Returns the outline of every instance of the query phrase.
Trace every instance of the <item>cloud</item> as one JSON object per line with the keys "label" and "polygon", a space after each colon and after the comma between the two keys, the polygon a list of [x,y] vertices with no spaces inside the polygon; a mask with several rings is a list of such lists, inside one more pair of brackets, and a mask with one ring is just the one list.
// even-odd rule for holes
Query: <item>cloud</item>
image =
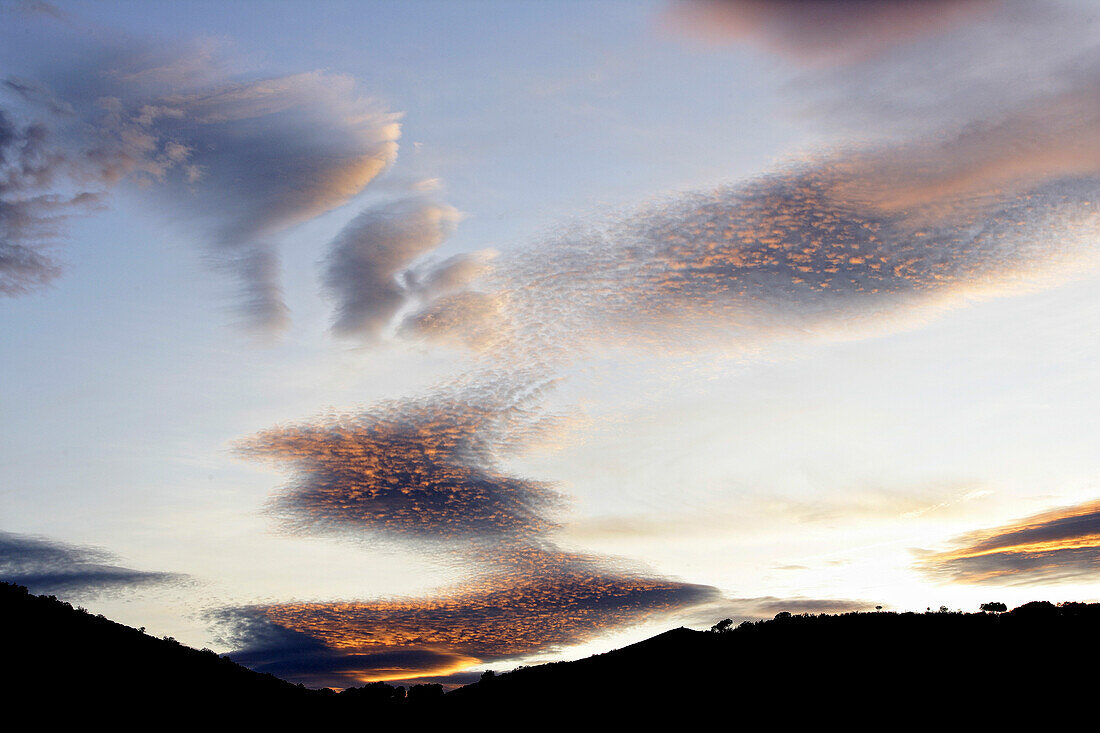
{"label": "cloud", "polygon": [[31,536],[0,532],[0,579],[27,587],[32,593],[58,595],[65,598],[84,598],[122,592],[135,587],[180,582],[185,577],[171,573],[141,571],[115,565],[114,555],[100,549],[66,544]]}
{"label": "cloud", "polygon": [[[67,181],[37,179],[35,185],[48,191],[46,201],[64,201],[53,188],[86,184],[101,194],[124,181],[141,186],[165,211],[174,212],[206,244],[206,253],[217,267],[230,270],[241,282],[244,293],[242,310],[250,326],[276,329],[287,316],[278,284],[277,236],[288,228],[347,203],[395,159],[400,129],[397,116],[358,94],[352,78],[318,71],[258,79],[240,74],[209,45],[167,51],[133,44],[96,48],[81,56],[79,65],[55,69],[42,80],[8,79],[5,84],[28,112],[41,118],[25,129],[34,134],[37,158],[65,164]],[[5,207],[20,203],[21,188],[0,189]],[[49,148],[36,141],[48,137]]]}
{"label": "cloud", "polygon": [[464,348],[479,352],[502,348],[509,343],[510,333],[504,322],[505,304],[501,295],[475,291],[465,291],[441,296],[433,300],[426,306],[404,318],[398,333],[406,338],[417,338],[439,344]]}
{"label": "cloud", "polygon": [[408,328],[419,335],[460,343],[468,333],[509,334],[499,355],[529,360],[574,359],[588,347],[626,346],[647,353],[747,348],[755,342],[792,334],[883,328],[891,321],[975,297],[1012,290],[1065,273],[1095,257],[1100,154],[1090,109],[1065,125],[1084,134],[1071,142],[1052,132],[1047,142],[1022,132],[1033,128],[1023,121],[970,132],[964,139],[913,143],[909,147],[845,153],[780,170],[740,184],[675,196],[605,223],[578,226],[515,255],[501,257],[478,284],[478,302],[487,298],[496,308],[453,308],[453,294],[409,317]]}
{"label": "cloud", "polygon": [[459,655],[422,649],[383,649],[379,647],[365,653],[329,646],[322,639],[274,623],[258,608],[238,608],[214,612],[211,619],[225,635],[222,641],[237,649],[232,655],[233,660],[258,672],[273,674],[283,679],[313,687],[344,687],[378,679],[399,679],[414,678],[421,674],[447,674],[450,670],[469,665],[477,661]]}
{"label": "cloud", "polygon": [[532,408],[537,397],[529,390],[516,388],[495,393],[457,390],[418,401],[410,400],[381,405],[365,414],[326,419],[318,423],[275,428],[240,443],[243,454],[290,465],[296,478],[274,502],[273,509],[293,531],[332,533],[356,536],[478,540],[529,537],[543,533],[553,524],[548,514],[561,503],[559,495],[548,484],[507,475],[499,466],[500,458],[525,446],[549,427],[547,421]]}
{"label": "cloud", "polygon": [[487,660],[517,658],[586,641],[606,631],[716,598],[715,589],[662,578],[610,559],[564,552],[552,541],[561,496],[551,485],[509,475],[499,468],[501,458],[543,440],[561,424],[539,407],[543,387],[524,380],[507,389],[473,381],[424,399],[381,404],[358,416],[328,417],[315,423],[271,429],[240,443],[243,454],[289,464],[295,479],[273,501],[273,509],[290,531],[439,547],[435,555],[472,572],[456,586],[419,598],[272,605],[225,611],[220,618],[241,651],[234,658],[254,667],[313,684],[343,686],[374,680],[448,676]]}
{"label": "cloud", "polygon": [[1001,6],[1000,0],[924,0],[917,2],[902,0],[675,0],[661,16],[662,25],[686,37],[712,44],[746,42],[774,51],[801,63],[814,65],[851,63],[866,60],[925,35],[943,31]]}
{"label": "cloud", "polygon": [[860,600],[838,599],[817,599],[801,597],[783,598],[772,596],[743,598],[722,598],[709,603],[692,608],[690,614],[680,617],[681,621],[691,627],[708,627],[726,618],[730,618],[737,624],[746,621],[754,621],[773,618],[777,613],[786,612],[793,614],[836,614],[865,611],[873,609],[876,604]]}
{"label": "cloud", "polygon": [[[758,340],[891,323],[893,318],[1040,281],[1094,255],[1099,167],[1089,137],[1081,136],[1083,156],[1063,156],[1049,119],[1024,114],[972,129],[964,136],[821,156],[738,184],[673,196],[604,222],[567,227],[523,250],[503,253],[487,267],[434,288],[426,284],[450,266],[413,265],[403,281],[409,297],[424,302],[401,326],[401,332],[482,349],[474,376],[425,399],[388,403],[361,414],[270,430],[242,444],[246,453],[291,465],[294,479],[275,500],[274,509],[294,531],[451,545],[450,561],[468,564],[479,572],[448,593],[403,602],[363,601],[264,607],[262,618],[358,656],[360,681],[367,656],[402,649],[452,656],[433,658],[443,669],[458,657],[480,660],[511,658],[581,640],[641,617],[585,609],[597,599],[618,596],[622,578],[644,579],[655,588],[681,588],[677,581],[623,573],[608,560],[570,555],[554,545],[556,490],[544,483],[510,476],[499,467],[503,454],[526,447],[540,411],[538,400],[517,399],[597,349],[619,347],[642,355],[742,349]],[[884,495],[876,511],[899,514],[943,509],[943,502]],[[866,511],[865,506],[790,505],[782,509],[805,521]],[[1086,130],[1092,108],[1067,101],[1055,116],[1069,129]],[[540,618],[543,636],[525,636],[507,608]],[[710,590],[679,605],[637,606],[661,614],[713,598]],[[768,609],[763,601],[738,607],[745,618]],[[518,640],[514,649],[494,643],[496,636]],[[536,608],[527,595],[546,600]]]}
{"label": "cloud", "polygon": [[[486,661],[515,659],[584,642],[606,631],[715,599],[717,591],[710,587],[613,571],[598,564],[566,562],[554,573],[525,576],[491,577],[477,586],[465,585],[451,593],[432,597],[365,602],[284,604],[238,609],[223,616],[243,649],[232,657],[245,664],[275,665],[293,680],[303,673],[315,681],[322,672],[327,684],[343,686],[377,680],[389,680],[448,675]],[[270,643],[271,639],[289,639],[291,643]],[[315,664],[301,665],[302,658]]]}
{"label": "cloud", "polygon": [[[419,260],[446,236],[436,221],[424,225],[419,212],[436,205],[420,197],[395,208],[365,211],[337,240],[327,263],[326,288],[337,305],[336,331],[371,336],[400,317],[399,334],[478,350],[474,373],[425,398],[386,403],[356,415],[332,416],[266,431],[242,443],[243,453],[289,466],[292,481],[274,498],[273,509],[291,531],[417,544],[476,571],[453,588],[419,598],[270,605],[237,610],[258,630],[239,644],[259,664],[295,666],[279,655],[295,656],[314,679],[364,680],[450,673],[480,661],[510,659],[583,641],[622,625],[711,603],[707,614],[759,619],[786,610],[798,612],[866,609],[870,603],[831,599],[719,598],[716,590],[621,567],[610,559],[572,554],[557,546],[559,494],[553,485],[511,475],[503,467],[505,454],[524,449],[546,426],[540,401],[528,398],[595,352],[619,349],[649,360],[655,355],[747,350],[760,341],[886,328],[960,302],[1055,280],[1095,257],[1100,157],[1094,75],[1085,72],[1079,83],[1045,93],[952,133],[823,152],[746,180],[702,191],[675,194],[601,220],[560,227],[545,238],[492,258],[474,254],[436,262]],[[959,497],[868,492],[851,502],[787,503],[773,509],[800,521],[944,511]],[[679,529],[680,516],[646,524],[626,523],[625,531],[658,534]],[[625,530],[621,525],[591,527],[596,534]]]}
{"label": "cloud", "polygon": [[67,14],[54,5],[43,0],[17,0],[0,5],[0,12],[6,12],[26,16],[40,16],[56,20],[64,20],[68,18]]}
{"label": "cloud", "polygon": [[474,252],[457,254],[436,262],[429,262],[407,272],[408,287],[421,296],[431,297],[449,294],[467,287],[490,272],[493,259],[499,254],[491,250],[483,250]]}
{"label": "cloud", "polygon": [[[572,539],[584,542],[629,539],[670,542],[699,540],[732,533],[750,534],[764,526],[784,525],[791,526],[825,522],[838,525],[864,523],[869,519],[916,520],[931,519],[937,522],[947,516],[966,516],[982,511],[979,501],[992,493],[959,482],[895,488],[872,487],[839,489],[831,487],[815,499],[793,498],[770,492],[762,494],[745,490],[738,491],[736,508],[713,506],[694,512],[665,511],[657,515],[607,515],[576,519],[564,525],[563,531]],[[773,522],[761,524],[763,518],[771,518]]]}
{"label": "cloud", "polygon": [[754,177],[706,190],[673,194],[631,209],[560,227],[526,247],[508,250],[464,290],[436,296],[406,318],[401,333],[449,345],[465,344],[498,360],[573,361],[590,349],[625,346],[646,354],[721,349],[740,353],[777,338],[806,335],[859,335],[897,328],[972,299],[1051,283],[1094,262],[1100,154],[1100,59],[1089,31],[1095,19],[1085,10],[1014,2],[874,2],[746,2],[676,4],[673,13],[700,13],[709,28],[724,28],[720,18],[751,19],[751,31],[807,38],[799,47],[856,50],[862,37],[901,43],[896,36],[958,26],[960,31],[934,44],[918,44],[870,63],[808,74],[801,99],[821,96],[858,118],[851,144],[819,150]]}
{"label": "cloud", "polygon": [[89,212],[101,204],[99,193],[70,186],[58,188],[73,172],[72,160],[55,146],[50,129],[41,123],[22,124],[0,108],[0,296],[18,296],[40,288],[56,278],[62,270],[50,250],[68,218]]}
{"label": "cloud", "polygon": [[[414,259],[438,247],[451,232],[461,216],[453,207],[418,197],[365,209],[347,225],[332,244],[327,258],[324,279],[325,288],[336,304],[337,313],[333,328],[336,333],[377,336],[404,304],[410,289],[398,280],[398,275],[404,272]],[[455,260],[447,266],[428,274],[421,286],[436,291],[464,275],[469,266],[461,264],[466,260]]]}
{"label": "cloud", "polygon": [[965,535],[954,542],[955,548],[946,551],[925,554],[917,563],[917,568],[934,579],[946,582],[970,584],[1013,585],[1090,582],[1100,570],[1100,502],[1091,502],[1039,514],[998,528]]}

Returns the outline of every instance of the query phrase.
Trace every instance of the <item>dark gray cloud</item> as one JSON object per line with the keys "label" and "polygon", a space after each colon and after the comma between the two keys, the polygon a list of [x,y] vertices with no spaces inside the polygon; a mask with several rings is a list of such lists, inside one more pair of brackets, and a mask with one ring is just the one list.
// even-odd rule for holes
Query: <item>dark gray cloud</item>
{"label": "dark gray cloud", "polygon": [[238,650],[230,656],[233,660],[259,672],[273,674],[283,679],[313,687],[343,687],[360,684],[371,679],[397,679],[413,677],[425,670],[445,672],[470,661],[460,655],[424,649],[400,648],[362,652],[332,647],[316,636],[279,625],[269,620],[260,608],[223,609],[211,614],[211,620],[224,636],[220,641]]}
{"label": "dark gray cloud", "polygon": [[[455,208],[418,197],[365,209],[347,225],[332,244],[326,263],[324,280],[325,288],[336,305],[336,317],[333,328],[336,333],[376,337],[404,304],[410,293],[410,284],[398,282],[398,275],[403,274],[414,259],[438,247],[453,229],[460,217]],[[436,290],[445,282],[459,275],[459,260],[440,270],[431,272],[420,286]]]}
{"label": "dark gray cloud", "polygon": [[954,541],[954,548],[943,552],[923,553],[916,567],[926,574],[939,581],[969,584],[1022,585],[1090,582],[1100,570],[1100,502],[1091,502],[1059,509],[1026,518],[1005,526],[966,535]]}
{"label": "dark gray cloud", "polygon": [[0,12],[7,12],[27,16],[40,16],[56,20],[64,20],[69,16],[55,5],[44,0],[13,0],[0,4]]}
{"label": "dark gray cloud", "polygon": [[742,598],[721,598],[709,603],[692,608],[689,615],[677,618],[687,625],[695,627],[708,627],[728,617],[736,623],[773,618],[779,612],[788,612],[792,614],[833,614],[855,612],[872,610],[877,604],[861,600],[839,599],[818,599],[801,597],[783,598],[772,596]]}
{"label": "dark gray cloud", "polygon": [[121,592],[140,586],[181,582],[185,577],[171,573],[140,571],[115,565],[115,556],[101,549],[66,544],[31,536],[0,532],[0,579],[27,587],[32,593],[57,595],[66,598],[77,599]]}
{"label": "dark gray cloud", "polygon": [[[36,121],[26,126],[19,141],[5,143],[6,157],[36,163],[33,182],[23,173],[22,183],[0,189],[9,224],[4,243],[26,246],[27,237],[57,237],[56,218],[34,211],[15,217],[32,204],[59,206],[73,200],[60,192],[77,185],[101,194],[122,182],[138,185],[160,205],[160,210],[178,219],[206,245],[206,253],[216,266],[232,271],[244,288],[241,310],[251,326],[276,329],[287,318],[278,283],[277,236],[286,229],[348,202],[395,159],[400,130],[397,116],[358,93],[351,78],[319,71],[267,78],[242,75],[210,47],[198,45],[171,51],[132,44],[93,48],[71,67],[55,67],[40,79],[7,78],[5,88]],[[47,198],[28,199],[31,184]]]}
{"label": "dark gray cloud", "polygon": [[1002,4],[999,0],[800,0],[675,0],[660,18],[664,25],[688,37],[711,43],[746,42],[761,46],[806,64],[849,63],[865,60],[924,35],[946,30],[993,10]]}
{"label": "dark gray cloud", "polygon": [[73,162],[55,143],[52,132],[46,125],[36,122],[22,124],[0,108],[0,295],[11,296],[21,295],[47,284],[59,275],[61,269],[51,250],[69,217],[86,213],[100,205],[101,197],[97,192],[67,184],[73,173]]}

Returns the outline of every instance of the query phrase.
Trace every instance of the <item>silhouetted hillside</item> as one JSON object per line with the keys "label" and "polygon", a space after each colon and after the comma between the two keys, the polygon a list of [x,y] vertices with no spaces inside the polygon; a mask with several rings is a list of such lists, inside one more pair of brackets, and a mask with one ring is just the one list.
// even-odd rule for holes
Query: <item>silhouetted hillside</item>
{"label": "silhouetted hillside", "polygon": [[[29,711],[40,724],[111,719],[150,723],[178,722],[281,724],[292,722],[344,722],[388,718],[404,707],[404,689],[398,699],[389,685],[372,685],[339,693],[306,689],[269,675],[254,672],[208,650],[195,650],[168,638],[160,639],[74,607],[51,596],[31,596],[25,587],[0,582],[0,645],[7,681],[3,683],[3,701],[18,709]],[[433,697],[437,689],[419,689],[420,709],[427,709],[422,700]]]}
{"label": "silhouetted hillside", "polygon": [[676,629],[631,646],[578,661],[549,664],[491,675],[446,696],[454,710],[540,710],[555,718],[567,717],[561,706],[600,712],[601,717],[627,717],[717,715],[722,722],[763,720],[770,726],[862,721],[887,730],[920,722],[958,722],[960,715],[974,723],[1017,721],[1037,714],[1054,720],[1071,708],[1091,701],[1096,693],[1100,604],[1050,604],[1036,601],[1006,613],[855,613],[821,616],[780,614],[774,620],[746,623],[723,632]]}
{"label": "silhouetted hillside", "polygon": [[339,692],[309,690],[247,669],[209,651],[198,651],[86,613],[52,597],[30,595],[21,587],[0,582],[0,640],[7,677],[3,698],[9,710],[29,710],[38,723],[111,720],[152,725],[166,723],[292,725],[404,723],[453,722],[518,725],[586,720],[649,722],[675,717],[682,723],[717,715],[723,723],[759,721],[776,728],[827,722],[862,723],[889,730],[914,724],[1017,722],[1041,715],[1050,721],[1093,700],[1100,638],[1100,604],[1031,603],[1006,613],[856,613],[818,616],[781,614],[774,619],[708,632],[680,628],[607,654],[493,674],[444,696],[438,686],[399,687],[378,683]]}

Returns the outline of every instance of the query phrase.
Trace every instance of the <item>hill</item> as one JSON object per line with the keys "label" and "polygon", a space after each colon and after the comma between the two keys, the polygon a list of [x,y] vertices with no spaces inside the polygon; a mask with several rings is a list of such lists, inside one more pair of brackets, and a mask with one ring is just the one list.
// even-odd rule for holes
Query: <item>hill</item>
{"label": "hill", "polygon": [[939,721],[1015,722],[1043,715],[1048,721],[1093,699],[1100,638],[1100,604],[1030,603],[1006,613],[857,613],[818,616],[781,614],[774,619],[711,632],[676,629],[607,654],[485,675],[481,681],[442,695],[441,688],[422,686],[407,696],[404,689],[377,683],[340,692],[310,690],[243,667],[208,650],[199,651],[87,613],[51,597],[30,595],[24,588],[0,582],[0,646],[8,679],[3,686],[6,707],[28,710],[39,723],[69,723],[110,718],[117,721],[233,725],[415,724],[491,721],[510,724],[587,719],[625,722],[718,715],[722,720],[763,720],[780,727],[842,720],[892,728]]}
{"label": "hill", "polygon": [[854,613],[821,616],[780,614],[773,620],[749,623],[721,632],[677,629],[619,650],[577,661],[548,664],[483,677],[481,681],[447,694],[452,710],[543,710],[555,718],[563,715],[561,705],[600,712],[601,716],[622,717],[717,715],[720,719],[765,720],[778,726],[860,721],[888,728],[940,722],[1015,723],[1040,716],[1049,722],[1094,698],[1098,680],[1097,663],[1100,644],[1100,604],[1034,602],[1005,613]]}
{"label": "hill", "polygon": [[32,595],[22,586],[0,582],[0,644],[6,680],[1,687],[6,708],[25,710],[39,723],[56,725],[108,720],[137,723],[239,724],[344,723],[391,717],[395,710],[387,689],[370,686],[340,693],[297,686],[273,676],[252,671],[208,650],[195,650],[169,638],[157,638],[47,596]]}

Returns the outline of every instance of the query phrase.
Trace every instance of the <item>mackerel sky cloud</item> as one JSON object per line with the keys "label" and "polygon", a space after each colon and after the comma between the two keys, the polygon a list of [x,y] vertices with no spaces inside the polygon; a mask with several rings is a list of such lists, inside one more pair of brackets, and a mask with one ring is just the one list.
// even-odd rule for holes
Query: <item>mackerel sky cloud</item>
{"label": "mackerel sky cloud", "polygon": [[535,441],[548,417],[539,414],[529,390],[504,391],[500,394],[480,394],[474,389],[434,398],[381,405],[369,413],[268,430],[241,443],[241,451],[247,456],[278,461],[289,466],[297,477],[272,507],[290,528],[308,532],[475,540],[479,537],[529,537],[543,533],[552,525],[551,510],[561,499],[549,484],[507,475],[499,465],[500,458]]}
{"label": "mackerel sky cloud", "polygon": [[[592,640],[603,632],[720,598],[717,588],[665,578],[624,566],[619,560],[564,552],[554,542],[562,501],[556,489],[548,484],[507,475],[497,466],[499,458],[543,438],[554,420],[538,411],[529,389],[499,399],[422,401],[378,407],[372,414],[268,431],[241,444],[244,454],[289,463],[296,478],[274,501],[274,509],[290,531],[364,540],[374,545],[397,541],[415,550],[437,545],[446,562],[464,569],[469,579],[429,596],[396,600],[285,604],[229,609],[218,616],[240,650],[237,659],[308,682],[336,686],[382,680],[449,676],[479,663],[518,658]],[[305,653],[315,662],[307,669],[282,668],[287,657]]]}
{"label": "mackerel sky cloud", "polygon": [[314,683],[341,686],[372,681],[432,677],[442,678],[483,662],[501,662],[573,645],[619,627],[716,599],[715,588],[592,568],[576,568],[541,577],[506,577],[431,598],[362,602],[301,604],[243,608],[223,616],[242,649],[236,658],[265,670],[288,656],[286,647],[316,649],[321,663],[315,669],[283,669]]}
{"label": "mackerel sky cloud", "polygon": [[[447,344],[539,359],[575,345],[619,339],[657,349],[694,349],[722,344],[735,351],[745,343],[808,329],[826,331],[838,324],[888,328],[885,316],[907,317],[972,297],[1017,289],[1095,263],[1096,193],[1100,179],[1100,64],[1088,49],[1066,54],[1072,73],[1053,65],[1040,73],[1050,83],[991,113],[969,108],[969,120],[948,119],[930,107],[924,117],[941,125],[873,146],[846,145],[790,161],[748,180],[684,194],[671,194],[624,212],[574,223],[498,259],[464,291],[440,296],[406,318],[401,333]],[[855,17],[916,13],[946,19],[998,3],[943,2],[920,5],[886,2],[811,4],[823,13]],[[752,17],[770,13],[805,20],[804,3],[730,3],[679,3],[676,8]],[[814,31],[841,43],[848,24],[838,17],[836,23],[814,24]],[[1001,77],[977,71],[981,86],[1017,86],[1010,73],[1000,69]],[[842,89],[836,78],[825,74],[822,83]],[[864,114],[878,116],[869,103]]]}
{"label": "mackerel sky cloud", "polygon": [[520,348],[544,352],[556,341],[579,343],[621,338],[664,349],[703,348],[796,329],[826,329],[838,322],[944,303],[954,298],[1018,286],[1076,263],[1093,261],[1100,157],[1091,114],[1061,121],[1080,133],[1068,151],[1050,149],[1034,136],[1010,136],[1000,129],[943,145],[912,145],[900,151],[842,154],[826,161],[790,167],[754,181],[672,198],[613,221],[542,242],[516,258],[500,260],[486,278],[488,294],[474,290],[474,296],[505,304],[502,308],[463,310],[455,295],[439,300],[409,321],[418,335],[459,338],[484,330],[518,334]]}

